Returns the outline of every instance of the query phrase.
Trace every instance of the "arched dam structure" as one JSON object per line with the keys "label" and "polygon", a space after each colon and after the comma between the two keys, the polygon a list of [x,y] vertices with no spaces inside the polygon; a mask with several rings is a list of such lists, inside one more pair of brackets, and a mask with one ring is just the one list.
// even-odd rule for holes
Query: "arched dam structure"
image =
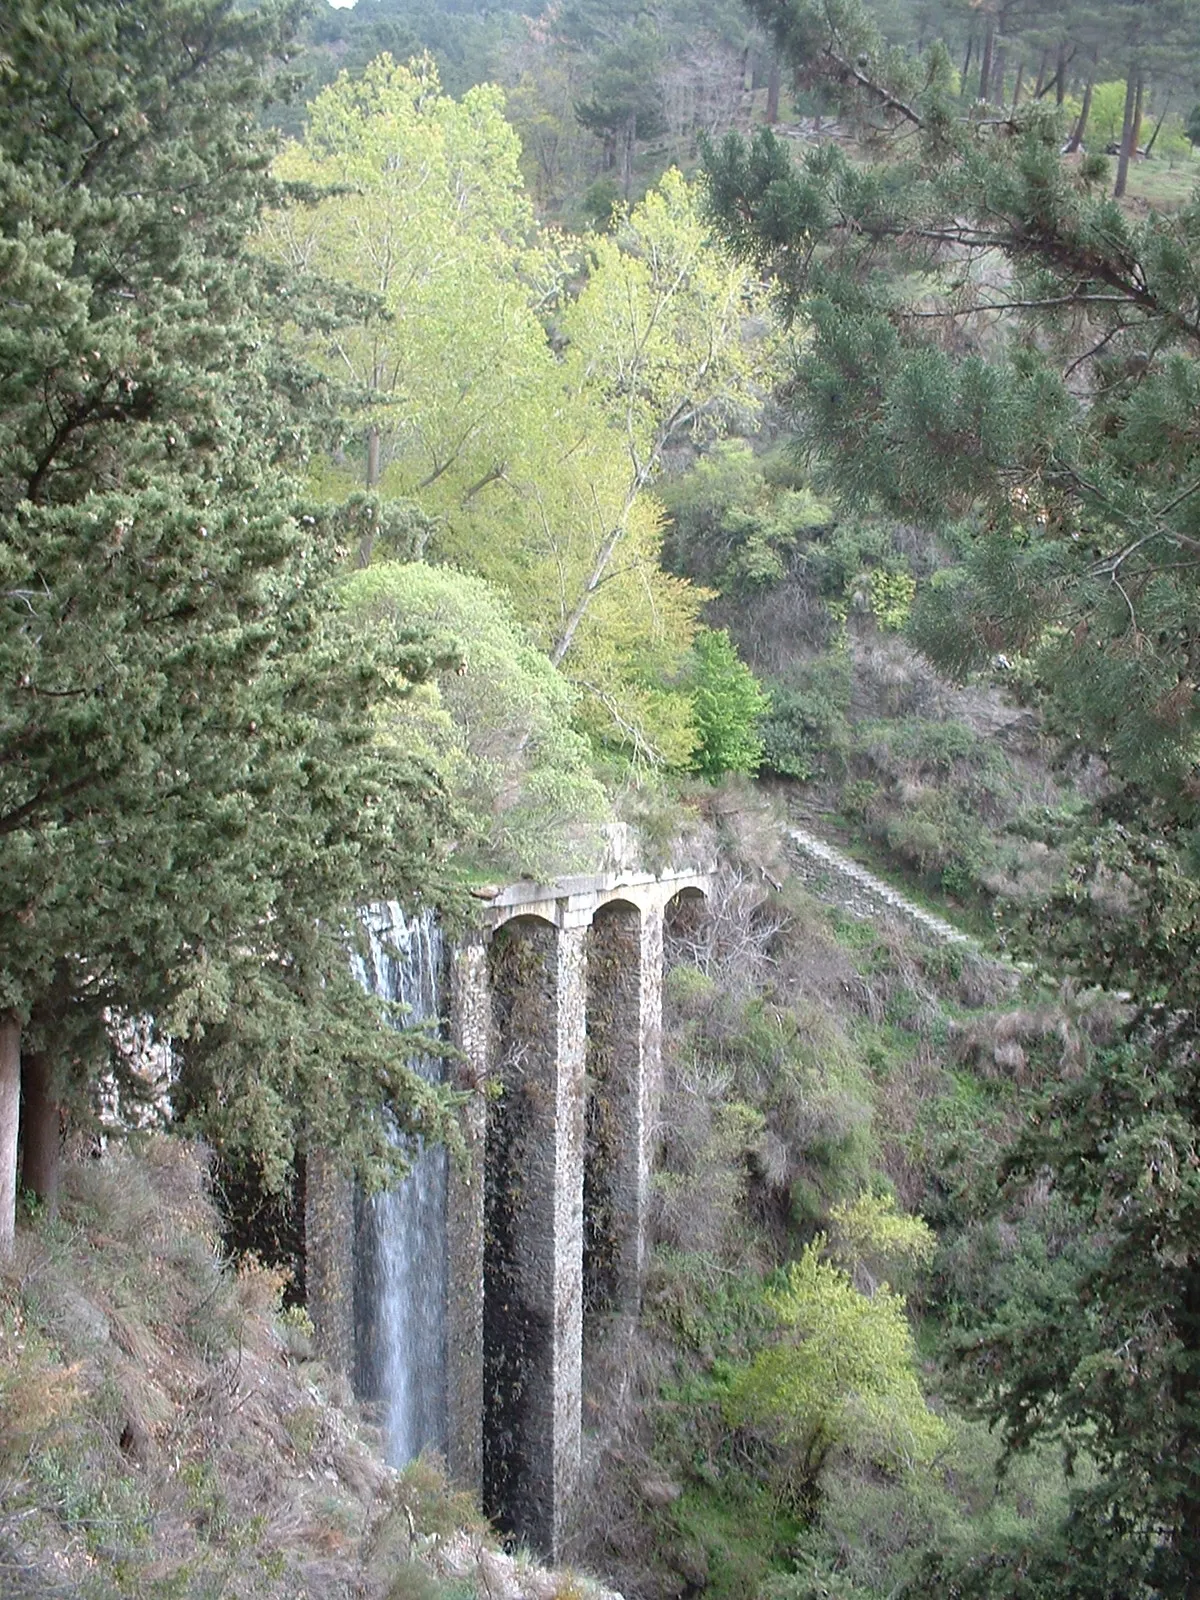
{"label": "arched dam structure", "polygon": [[[645,1249],[660,1078],[664,925],[673,908],[709,894],[708,871],[688,868],[660,874],[625,872],[506,886],[482,907],[478,927],[447,952],[443,1012],[461,1058],[454,1071],[468,1098],[461,1115],[467,1160],[450,1165],[445,1201],[444,1266],[420,1292],[444,1298],[444,1350],[439,1372],[409,1372],[406,1382],[444,1385],[440,1434],[453,1480],[478,1494],[486,1513],[509,1535],[550,1559],[558,1558],[580,1474],[583,1336],[588,1318],[630,1315],[637,1310]],[[347,1184],[331,1177],[329,1157],[312,1155],[306,1187],[306,1275],[309,1301],[323,1355],[348,1372],[355,1368],[355,1206]]]}

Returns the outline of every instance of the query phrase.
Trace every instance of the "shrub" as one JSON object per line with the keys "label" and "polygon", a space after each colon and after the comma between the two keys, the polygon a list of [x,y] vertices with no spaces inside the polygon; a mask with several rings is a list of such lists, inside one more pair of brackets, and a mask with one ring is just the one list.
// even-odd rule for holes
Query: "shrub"
{"label": "shrub", "polygon": [[403,642],[417,626],[436,634],[440,653],[460,656],[457,670],[442,672],[435,687],[423,688],[394,713],[380,737],[397,743],[414,761],[432,763],[444,773],[459,799],[467,836],[494,870],[523,871],[545,880],[568,868],[592,865],[600,849],[597,827],[608,815],[607,797],[591,771],[588,743],[573,729],[574,692],[568,682],[530,641],[501,594],[486,581],[445,567],[382,562],[352,575],[345,589],[354,624]]}
{"label": "shrub", "polygon": [[819,1236],[788,1269],[785,1287],[767,1295],[785,1333],[781,1341],[763,1352],[734,1380],[726,1407],[732,1423],[766,1427],[793,1450],[802,1490],[813,1486],[831,1450],[840,1446],[884,1468],[896,1469],[930,1461],[948,1439],[948,1429],[927,1407],[917,1382],[915,1349],[902,1297],[882,1288],[871,1297],[858,1292],[846,1271],[821,1258],[825,1241]]}
{"label": "shrub", "polygon": [[863,1192],[854,1201],[838,1203],[830,1211],[831,1256],[849,1271],[861,1274],[869,1289],[881,1281],[895,1285],[904,1278],[910,1278],[932,1264],[937,1242],[932,1229],[921,1218],[901,1212],[892,1196]]}
{"label": "shrub", "polygon": [[693,757],[693,768],[714,783],[725,773],[752,773],[758,769],[764,749],[758,728],[769,703],[756,677],[739,658],[726,630],[701,630],[693,646],[695,665],[692,682],[693,713],[700,743]]}
{"label": "shrub", "polygon": [[834,656],[810,663],[799,669],[793,681],[771,688],[769,707],[762,721],[763,770],[804,781],[819,777],[835,778],[844,772],[851,739],[849,720],[850,680],[848,660]]}

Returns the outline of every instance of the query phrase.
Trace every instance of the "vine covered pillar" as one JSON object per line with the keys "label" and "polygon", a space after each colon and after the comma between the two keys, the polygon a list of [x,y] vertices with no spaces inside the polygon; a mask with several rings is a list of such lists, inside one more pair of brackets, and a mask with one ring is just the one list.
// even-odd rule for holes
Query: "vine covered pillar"
{"label": "vine covered pillar", "polygon": [[603,905],[594,918],[588,946],[588,1051],[587,1160],[585,1182],[585,1302],[589,1310],[635,1313],[639,1304],[649,1217],[653,1136],[659,1098],[661,1065],[663,918],[661,906],[653,901],[640,907],[622,900]]}
{"label": "vine covered pillar", "polygon": [[355,1248],[354,1186],[329,1149],[318,1146],[307,1150],[304,1179],[305,1302],[313,1323],[317,1353],[330,1368],[348,1376],[353,1371],[355,1356],[354,1266]]}
{"label": "vine covered pillar", "polygon": [[484,1510],[511,1536],[553,1561],[559,1557],[580,1470],[581,1404],[586,924],[559,926],[522,916],[502,927],[492,940],[491,957],[497,1072],[501,1092],[488,1104],[484,1266]]}
{"label": "vine covered pillar", "polygon": [[447,1312],[446,1363],[448,1402],[447,1454],[452,1481],[478,1497],[482,1495],[484,1403],[483,1346],[484,1215],[486,1090],[491,1066],[491,994],[486,943],[478,933],[452,951],[450,966],[450,1029],[452,1043],[463,1053],[459,1085],[470,1095],[459,1116],[465,1149],[462,1162],[451,1160],[447,1200]]}

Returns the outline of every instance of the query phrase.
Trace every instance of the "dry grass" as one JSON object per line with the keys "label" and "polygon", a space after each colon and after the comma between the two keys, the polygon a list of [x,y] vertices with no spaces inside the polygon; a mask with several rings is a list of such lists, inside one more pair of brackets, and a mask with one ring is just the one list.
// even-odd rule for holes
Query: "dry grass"
{"label": "dry grass", "polygon": [[[0,1276],[0,1595],[99,1600],[461,1600],[488,1600],[486,1562],[498,1560],[470,1499],[451,1490],[436,1463],[421,1461],[399,1474],[382,1461],[374,1434],[354,1413],[344,1381],[315,1362],[294,1316],[279,1318],[282,1276],[249,1262],[235,1271],[221,1260],[204,1151],[160,1136],[134,1151],[119,1148],[67,1168],[60,1219],[24,1228],[12,1266]],[[566,1575],[535,1570],[529,1586],[548,1600],[603,1593]],[[441,1552],[466,1540],[476,1554],[465,1574],[449,1570]]]}

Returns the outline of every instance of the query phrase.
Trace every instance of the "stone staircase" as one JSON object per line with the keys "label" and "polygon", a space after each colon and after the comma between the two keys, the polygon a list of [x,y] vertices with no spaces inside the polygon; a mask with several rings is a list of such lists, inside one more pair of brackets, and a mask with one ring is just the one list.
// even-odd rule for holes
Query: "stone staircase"
{"label": "stone staircase", "polygon": [[978,942],[946,920],[913,903],[883,880],[835,847],[803,828],[792,826],[786,830],[793,844],[797,874],[818,897],[838,905],[850,915],[867,919],[886,911],[894,912],[939,942],[957,944],[977,950]]}

